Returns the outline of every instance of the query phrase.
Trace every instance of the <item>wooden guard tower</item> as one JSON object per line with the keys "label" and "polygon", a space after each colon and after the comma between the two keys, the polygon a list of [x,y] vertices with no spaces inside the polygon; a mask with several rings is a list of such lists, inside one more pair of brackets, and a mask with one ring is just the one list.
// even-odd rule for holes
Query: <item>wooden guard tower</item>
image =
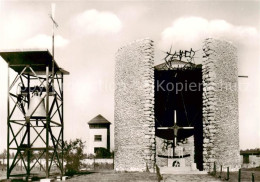
{"label": "wooden guard tower", "polygon": [[[28,178],[34,173],[40,174],[39,171],[47,178],[51,175],[50,171],[63,174],[63,150],[64,144],[63,140],[64,136],[64,105],[63,82],[64,76],[70,73],[59,67],[48,50],[16,50],[14,51],[4,51],[0,52],[0,56],[8,63],[8,75],[7,122],[7,178],[21,176]],[[14,152],[14,157],[11,161],[10,154]],[[43,112],[43,116],[38,114]]]}

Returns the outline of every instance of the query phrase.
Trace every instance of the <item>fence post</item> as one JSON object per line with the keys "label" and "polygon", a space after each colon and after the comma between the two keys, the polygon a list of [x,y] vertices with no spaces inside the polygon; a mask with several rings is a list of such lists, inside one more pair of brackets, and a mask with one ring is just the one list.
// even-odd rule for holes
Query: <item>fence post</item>
{"label": "fence post", "polygon": [[241,180],[241,169],[239,169],[238,174],[238,182],[242,181]]}
{"label": "fence post", "polygon": [[213,174],[215,177],[216,173],[216,162],[214,160],[214,163]]}
{"label": "fence post", "polygon": [[222,164],[220,167],[220,173],[219,178],[221,178],[222,174]]}
{"label": "fence post", "polygon": [[229,180],[229,167],[227,167],[227,175],[226,180]]}
{"label": "fence post", "polygon": [[113,169],[115,169],[114,164],[114,154],[113,157]]}
{"label": "fence post", "polygon": [[95,169],[95,155],[94,158],[94,163],[93,161],[94,165],[94,171]]}
{"label": "fence post", "polygon": [[254,175],[254,173],[252,173],[252,182],[255,182]]}

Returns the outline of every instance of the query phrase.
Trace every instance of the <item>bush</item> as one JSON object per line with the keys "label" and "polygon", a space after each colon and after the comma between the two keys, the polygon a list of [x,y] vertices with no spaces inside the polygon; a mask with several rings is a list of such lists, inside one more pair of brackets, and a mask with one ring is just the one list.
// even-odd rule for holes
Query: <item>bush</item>
{"label": "bush", "polygon": [[108,149],[104,148],[99,148],[96,153],[96,158],[111,158],[112,156],[112,154]]}
{"label": "bush", "polygon": [[113,164],[105,163],[95,163],[95,170],[113,170]]}
{"label": "bush", "polygon": [[66,163],[65,170],[65,174],[69,176],[71,176],[79,172],[82,164],[81,161],[82,160],[84,159],[84,155],[83,151],[84,147],[84,144],[81,139],[77,139],[73,141],[70,140],[69,142],[65,141],[64,146],[64,159]]}

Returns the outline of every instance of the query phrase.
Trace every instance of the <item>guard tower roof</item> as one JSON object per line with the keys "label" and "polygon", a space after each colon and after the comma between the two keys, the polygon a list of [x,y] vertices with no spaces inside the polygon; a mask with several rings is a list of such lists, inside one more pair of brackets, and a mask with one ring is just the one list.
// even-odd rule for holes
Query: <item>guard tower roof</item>
{"label": "guard tower roof", "polygon": [[[45,74],[46,70],[46,66],[49,66],[49,69],[52,70],[52,56],[48,50],[49,49],[18,49],[14,50],[0,50],[0,56],[8,63],[9,63],[10,68],[19,73],[25,68],[23,67],[29,66],[38,74]],[[58,73],[62,73],[68,76],[69,72],[59,67],[56,61],[55,60],[54,67],[56,72]],[[32,74],[32,72],[28,69],[23,73],[28,74]]]}
{"label": "guard tower roof", "polygon": [[100,114],[98,115],[89,121],[88,124],[112,124],[110,122],[101,115]]}

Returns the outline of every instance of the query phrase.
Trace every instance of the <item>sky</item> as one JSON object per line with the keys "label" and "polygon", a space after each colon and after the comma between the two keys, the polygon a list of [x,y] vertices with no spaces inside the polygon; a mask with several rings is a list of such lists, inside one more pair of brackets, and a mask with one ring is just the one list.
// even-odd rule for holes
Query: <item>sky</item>
{"label": "sky", "polygon": [[[201,50],[204,39],[210,37],[229,41],[238,48],[238,67],[239,75],[245,75],[249,78],[239,78],[239,122],[240,148],[243,149],[260,147],[260,80],[260,67],[259,63],[260,59],[259,51],[260,45],[260,1],[211,1],[207,0],[195,1],[112,1],[108,0],[98,1],[68,0],[64,1],[36,0],[32,1],[26,0],[12,0],[6,1],[0,0],[0,49],[46,48],[50,49],[51,45],[52,23],[49,17],[52,2],[56,4],[55,19],[59,26],[55,31],[55,59],[61,67],[69,71],[70,75],[65,78],[64,92],[65,102],[65,140],[80,138],[87,142],[88,134],[87,122],[100,113],[112,123],[111,130],[113,134],[114,110],[114,78],[115,54],[120,47],[135,40],[149,37],[154,40],[155,50],[155,64],[162,63],[164,55],[163,51],[168,51],[172,45],[172,50],[188,49]],[[0,153],[6,146],[6,104],[7,66],[4,60],[0,58]],[[194,61],[199,64],[203,60],[199,58]]]}

